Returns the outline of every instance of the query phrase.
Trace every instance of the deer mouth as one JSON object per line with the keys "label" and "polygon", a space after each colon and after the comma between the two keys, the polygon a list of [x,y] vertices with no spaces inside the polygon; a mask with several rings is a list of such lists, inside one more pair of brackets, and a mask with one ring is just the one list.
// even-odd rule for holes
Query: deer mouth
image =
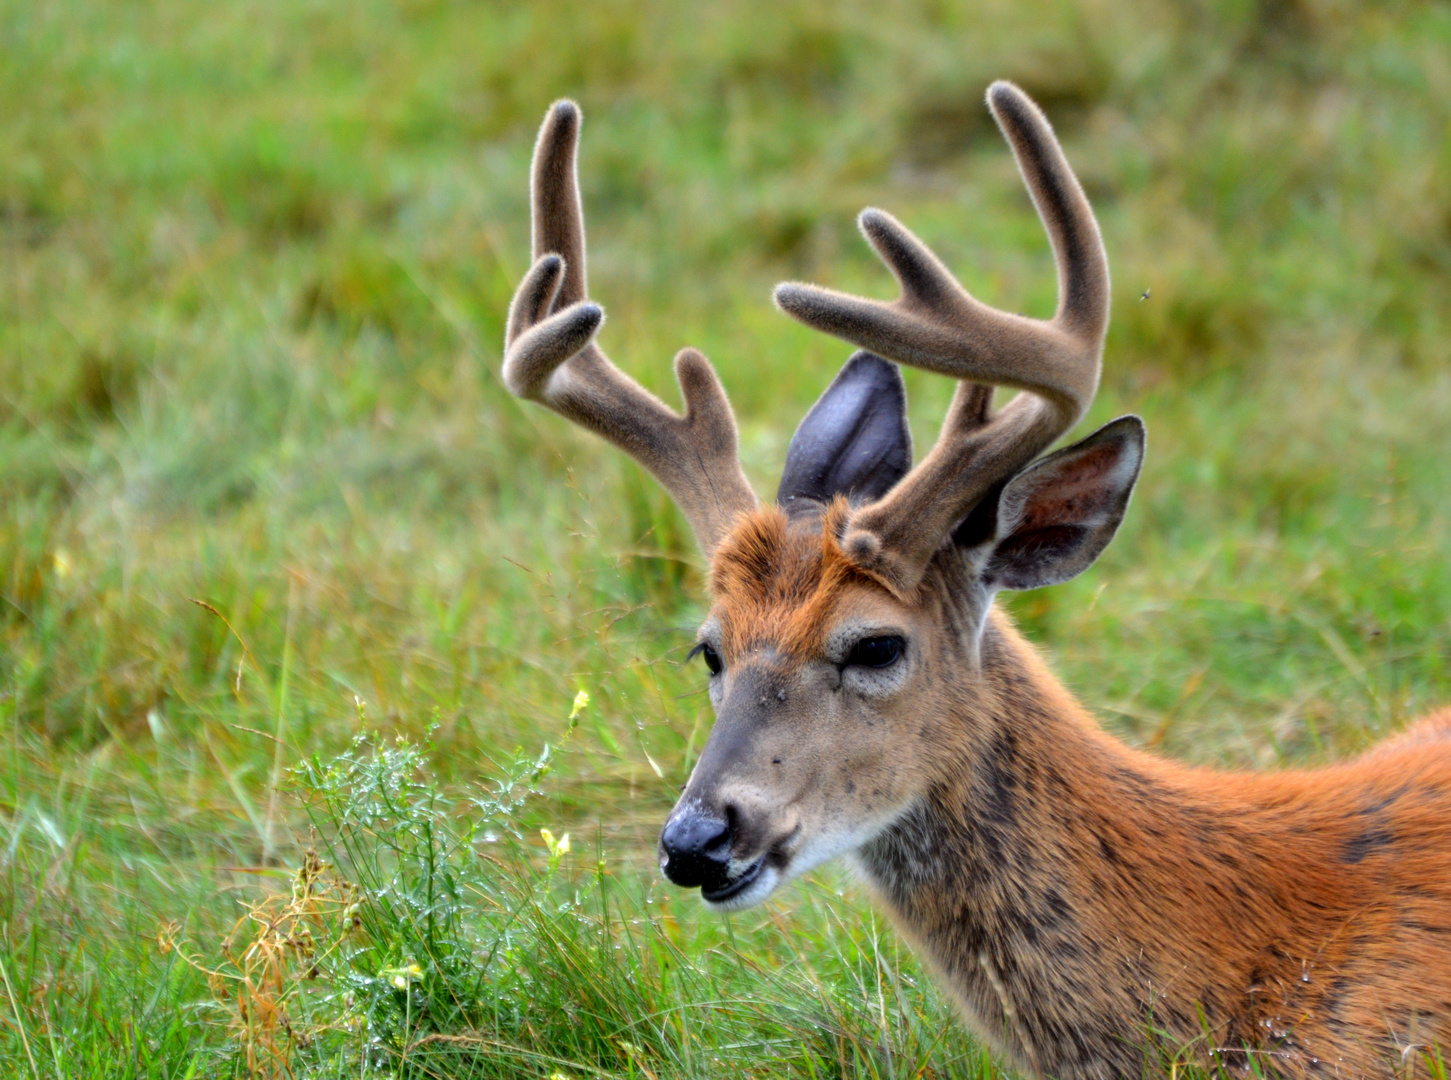
{"label": "deer mouth", "polygon": [[766,863],[766,857],[762,856],[746,867],[739,875],[725,883],[723,887],[716,889],[702,886],[701,893],[703,899],[712,905],[724,904],[739,896],[752,886],[760,877]]}
{"label": "deer mouth", "polygon": [[785,850],[800,831],[799,822],[792,830],[753,861],[742,868],[739,873],[717,886],[715,881],[701,888],[702,899],[711,909],[728,911],[749,908],[763,901],[774,892],[778,885],[791,876],[788,872],[793,857]]}

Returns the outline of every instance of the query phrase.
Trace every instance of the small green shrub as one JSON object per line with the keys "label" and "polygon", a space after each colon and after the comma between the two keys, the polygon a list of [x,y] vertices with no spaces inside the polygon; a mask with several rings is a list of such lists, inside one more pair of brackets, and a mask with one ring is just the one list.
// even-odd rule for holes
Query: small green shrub
{"label": "small green shrub", "polygon": [[[802,971],[788,941],[786,958],[775,926],[738,936],[730,923],[713,916],[700,922],[612,875],[599,844],[588,857],[568,835],[535,828],[541,783],[552,770],[553,751],[515,757],[485,796],[446,791],[431,774],[427,745],[362,738],[328,762],[315,757],[293,772],[312,836],[288,889],[254,898],[214,956],[179,940],[175,926],[163,934],[163,952],[176,948],[212,987],[203,1013],[227,1031],[233,1074],[270,1077],[763,1076],[983,1076],[991,1067],[931,993],[918,1001],[918,976],[881,951],[874,924],[828,926],[808,943],[834,977],[823,979]],[[566,740],[584,707],[577,701]]]}

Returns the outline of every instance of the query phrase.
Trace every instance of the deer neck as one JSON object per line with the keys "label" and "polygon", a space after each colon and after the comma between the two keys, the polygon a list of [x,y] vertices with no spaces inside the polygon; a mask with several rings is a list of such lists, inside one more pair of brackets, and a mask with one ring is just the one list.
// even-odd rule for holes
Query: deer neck
{"label": "deer neck", "polygon": [[1247,993],[1265,949],[1259,878],[1275,880],[1276,840],[1265,826],[1241,828],[1232,801],[1213,795],[1211,777],[1141,754],[1106,736],[1065,691],[1003,616],[992,616],[983,636],[980,675],[987,690],[974,714],[950,718],[964,734],[960,745],[947,752],[936,784],[905,816],[857,853],[858,867],[900,929],[945,983],[974,1028],[1032,1072],[1063,1078],[1140,1074],[1151,1026],[1180,1043],[1196,1037],[1207,1019],[1220,1046],[1241,1045],[1256,1038]]}

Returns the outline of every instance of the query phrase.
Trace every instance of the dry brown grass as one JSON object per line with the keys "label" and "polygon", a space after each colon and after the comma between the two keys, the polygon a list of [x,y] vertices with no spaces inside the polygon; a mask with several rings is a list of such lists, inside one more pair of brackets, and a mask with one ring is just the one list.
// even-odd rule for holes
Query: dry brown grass
{"label": "dry brown grass", "polygon": [[[182,938],[179,926],[168,923],[158,934],[158,945],[164,953],[175,951],[184,961],[205,976],[218,1008],[227,1015],[227,1027],[241,1052],[249,1077],[294,1079],[293,1057],[319,1033],[298,1007],[322,974],[320,965],[360,928],[358,887],[340,877],[309,846],[287,892],[272,892],[244,902],[245,911],[221,942],[218,958],[208,961]],[[405,967],[396,977],[407,980],[410,974]]]}

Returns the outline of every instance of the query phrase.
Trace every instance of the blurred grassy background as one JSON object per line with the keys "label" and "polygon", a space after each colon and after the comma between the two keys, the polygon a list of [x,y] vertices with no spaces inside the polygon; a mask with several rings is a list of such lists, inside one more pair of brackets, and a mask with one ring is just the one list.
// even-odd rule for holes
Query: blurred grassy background
{"label": "blurred grassy background", "polygon": [[[1451,694],[1446,500],[1451,442],[1451,6],[1314,0],[787,2],[255,2],[0,2],[0,718],[3,724],[0,954],[15,985],[0,1008],[0,1048],[22,1055],[21,1031],[63,1031],[62,1014],[139,1075],[234,1067],[217,1037],[190,1028],[143,1069],[140,1030],[170,1031],[198,988],[159,972],[145,945],[162,918],[229,924],[242,868],[291,858],[282,773],[305,755],[340,748],[357,728],[355,697],[381,731],[433,732],[441,783],[473,784],[519,747],[557,738],[578,688],[594,699],[540,818],[598,824],[612,866],[647,889],[652,836],[710,722],[697,671],[680,667],[702,596],[699,562],[682,521],[644,475],[550,415],[510,400],[497,378],[503,312],[528,259],[527,164],[533,131],[552,98],[575,96],[587,114],[581,166],[596,295],[611,315],[603,340],[614,359],[672,402],[668,357],[686,342],[706,350],[734,396],[748,472],[769,495],[792,428],[850,350],[799,328],[770,309],[769,286],[791,276],[886,296],[891,282],[853,231],[853,214],[868,203],[897,212],[989,303],[1040,315],[1052,311],[1054,283],[1044,237],[981,99],[991,78],[1015,78],[1047,109],[1100,215],[1116,283],[1103,393],[1085,427],[1132,409],[1147,419],[1151,454],[1127,526],[1099,566],[1072,585],[1007,601],[1073,687],[1124,738],[1203,763],[1267,766],[1349,753]],[[753,947],[788,950],[836,916],[805,892],[777,904]],[[914,429],[925,446],[951,392],[945,380],[909,374]]]}

